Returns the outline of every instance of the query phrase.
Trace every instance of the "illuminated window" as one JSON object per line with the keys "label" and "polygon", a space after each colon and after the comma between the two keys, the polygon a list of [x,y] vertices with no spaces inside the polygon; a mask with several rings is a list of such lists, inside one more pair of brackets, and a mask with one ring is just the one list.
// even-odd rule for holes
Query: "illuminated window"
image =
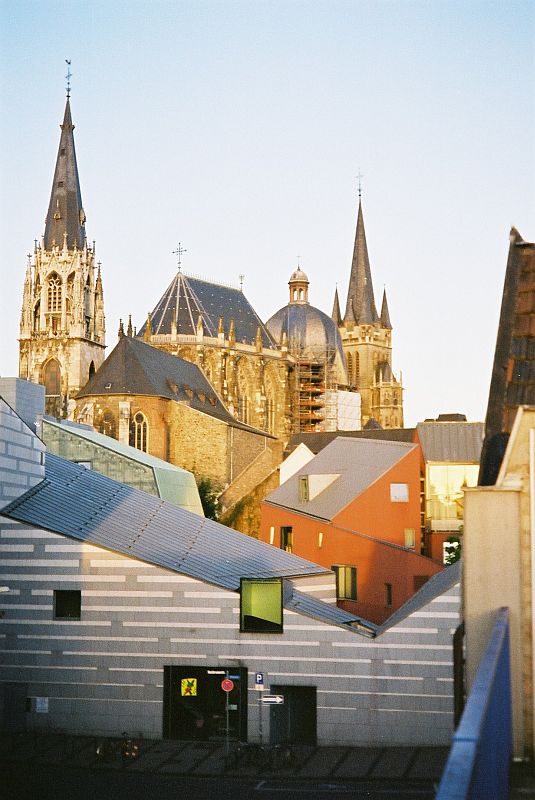
{"label": "illuminated window", "polygon": [[415,548],[415,528],[404,528],[405,547],[410,548]]}
{"label": "illuminated window", "polygon": [[147,452],[148,427],[146,418],[144,414],[140,412],[137,412],[132,419],[130,426],[130,431],[129,444],[139,450]]}
{"label": "illuminated window", "polygon": [[336,578],[336,587],[337,599],[344,599],[357,600],[357,569],[355,566],[335,565],[330,568],[335,572]]}
{"label": "illuminated window", "polygon": [[478,481],[479,467],[475,464],[449,464],[447,465],[429,465],[427,469],[426,500],[426,518],[437,520],[448,520],[453,519],[462,520],[464,515],[464,488],[476,486]]}
{"label": "illuminated window", "polygon": [[282,580],[278,579],[259,580],[242,579],[240,587],[240,628],[241,632],[283,633],[282,589]]}

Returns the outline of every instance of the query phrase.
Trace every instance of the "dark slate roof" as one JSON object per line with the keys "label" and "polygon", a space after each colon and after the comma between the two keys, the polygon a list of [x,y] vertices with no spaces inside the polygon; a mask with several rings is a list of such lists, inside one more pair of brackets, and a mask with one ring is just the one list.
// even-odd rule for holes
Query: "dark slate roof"
{"label": "dark slate roof", "polygon": [[381,310],[380,318],[382,326],[388,329],[392,329],[392,324],[391,324],[389,311],[386,293],[386,288],[383,293],[382,305]]}
{"label": "dark slate roof", "polygon": [[[241,290],[235,288],[214,283],[178,272],[151,313],[152,334],[170,334],[172,319],[176,319],[177,335],[196,335],[198,318],[202,317],[205,336],[217,337],[220,318],[224,319],[225,335],[227,339],[229,334],[230,320],[234,320],[234,325],[236,342],[254,344],[258,328],[260,327],[263,347],[275,348],[276,344],[268,331]],[[138,336],[143,337],[146,327],[146,321],[138,332]]]}
{"label": "dark slate roof", "polygon": [[77,399],[88,397],[123,394],[153,396],[161,397],[183,403],[196,410],[236,427],[269,436],[269,434],[238,422],[228,411],[212,386],[198,366],[181,358],[171,355],[136,338],[127,337],[123,335],[114,349],[99,369],[77,395]]}
{"label": "dark slate roof", "polygon": [[281,344],[284,333],[287,337],[289,353],[297,357],[302,356],[323,361],[327,355],[330,362],[334,362],[337,355],[341,363],[345,366],[345,359],[341,337],[336,324],[333,319],[319,309],[307,303],[290,303],[277,311],[265,324],[274,340]]}
{"label": "dark slate roof", "polygon": [[424,422],[418,424],[416,430],[422,449],[424,460],[428,462],[446,462],[464,464],[479,464],[484,433],[484,426],[482,422]]}
{"label": "dark slate roof", "polygon": [[377,635],[381,634],[400,622],[452,588],[461,581],[461,566],[462,562],[458,561],[452,565],[447,567],[433,576],[402,606],[393,613],[377,630]]}
{"label": "dark slate roof", "polygon": [[241,577],[266,578],[321,574],[330,572],[324,568],[207,519],[179,508],[167,502],[47,452],[45,468],[45,480],[14,502],[2,509],[3,516],[83,541],[233,590],[239,589]]}
{"label": "dark slate roof", "polygon": [[[374,299],[372,279],[367,247],[361,202],[359,201],[358,215],[350,277],[344,321],[353,321],[356,317],[356,322],[374,323],[379,321]],[[361,319],[363,313],[365,318]]]}
{"label": "dark slate roof", "polygon": [[520,405],[535,405],[535,244],[524,241],[516,229],[512,228],[510,236],[510,245],[506,271],[485,424],[485,440],[482,453],[479,483],[483,485],[493,485],[498,474],[507,438],[511,431],[516,412]]}
{"label": "dark slate roof", "polygon": [[379,427],[378,429],[369,429],[357,431],[345,431],[310,433],[303,433],[291,434],[287,450],[290,453],[301,443],[305,444],[314,454],[318,453],[335,439],[341,436],[345,438],[362,438],[413,443],[415,428],[383,429]]}
{"label": "dark slate roof", "polygon": [[[331,520],[353,500],[415,448],[415,444],[402,442],[378,441],[367,438],[358,439],[339,436],[286,481],[267,496],[264,502],[324,520]],[[321,492],[307,501],[299,499],[299,476],[327,476],[333,479]]]}
{"label": "dark slate roof", "polygon": [[76,247],[82,250],[86,238],[85,229],[85,215],[83,211],[73,134],[74,126],[72,122],[69,98],[67,98],[63,122],[61,126],[61,134],[49,206],[45,224],[44,243],[45,249],[51,249],[54,244],[63,247],[64,235],[67,232],[67,245],[69,249]]}

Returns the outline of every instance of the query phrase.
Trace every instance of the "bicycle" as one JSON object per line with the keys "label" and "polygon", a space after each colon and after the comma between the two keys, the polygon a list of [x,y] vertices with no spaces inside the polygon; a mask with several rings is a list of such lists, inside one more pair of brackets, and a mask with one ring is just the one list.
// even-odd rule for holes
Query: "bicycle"
{"label": "bicycle", "polygon": [[99,760],[106,761],[110,761],[115,760],[116,755],[120,755],[123,765],[129,761],[136,759],[139,755],[139,746],[126,732],[122,732],[122,740],[112,739],[104,739],[99,741],[96,748],[96,755]]}

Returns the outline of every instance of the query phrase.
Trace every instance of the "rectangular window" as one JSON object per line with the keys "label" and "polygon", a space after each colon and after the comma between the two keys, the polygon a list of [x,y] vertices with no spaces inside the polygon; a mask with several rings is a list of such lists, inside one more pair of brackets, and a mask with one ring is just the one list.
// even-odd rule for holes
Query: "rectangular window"
{"label": "rectangular window", "polygon": [[298,482],[299,492],[299,502],[307,502],[309,499],[309,485],[308,476],[299,476]]}
{"label": "rectangular window", "polygon": [[336,587],[337,599],[346,599],[357,600],[357,569],[355,566],[335,565],[330,568],[336,573]]}
{"label": "rectangular window", "polygon": [[240,589],[241,602],[240,607],[240,632],[283,633],[282,589],[282,579],[242,579]]}
{"label": "rectangular window", "polygon": [[404,483],[390,483],[390,496],[391,502],[409,502],[409,489],[408,484]]}
{"label": "rectangular window", "polygon": [[415,548],[415,528],[405,528],[404,531],[405,543],[405,547],[410,548]]}
{"label": "rectangular window", "polygon": [[280,547],[287,552],[292,553],[293,551],[293,531],[292,527],[283,526],[280,530]]}
{"label": "rectangular window", "polygon": [[54,590],[54,619],[76,620],[81,618],[81,590]]}
{"label": "rectangular window", "polygon": [[392,607],[393,601],[393,595],[392,584],[390,583],[385,583],[385,603],[387,607]]}

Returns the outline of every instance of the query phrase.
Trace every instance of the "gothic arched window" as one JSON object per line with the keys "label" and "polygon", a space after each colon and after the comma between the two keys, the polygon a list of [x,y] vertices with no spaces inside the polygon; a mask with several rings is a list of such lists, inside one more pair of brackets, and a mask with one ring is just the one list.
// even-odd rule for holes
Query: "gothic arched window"
{"label": "gothic arched window", "polygon": [[357,389],[359,388],[360,378],[360,358],[358,353],[355,353],[355,365],[354,380],[354,384]]}
{"label": "gothic arched window", "polygon": [[94,361],[91,361],[89,368],[88,375],[89,379],[94,375],[96,370],[95,367]]}
{"label": "gothic arched window", "polygon": [[354,384],[353,383],[353,358],[351,353],[347,353],[347,364],[348,380],[350,385]]}
{"label": "gothic arched window", "polygon": [[116,438],[116,423],[115,418],[112,412],[109,409],[105,410],[95,426],[98,432],[104,435],[106,435],[112,438]]}
{"label": "gothic arched window", "polygon": [[55,359],[50,359],[46,364],[43,370],[42,380],[45,387],[45,413],[58,417],[60,416],[61,410],[61,368],[59,362]]}
{"label": "gothic arched window", "polygon": [[148,432],[148,426],[146,416],[141,412],[137,412],[134,416],[130,424],[130,429],[129,444],[139,450],[147,452]]}
{"label": "gothic arched window", "polygon": [[51,313],[56,313],[61,312],[62,292],[62,283],[60,277],[54,273],[49,277],[47,284],[47,311]]}

